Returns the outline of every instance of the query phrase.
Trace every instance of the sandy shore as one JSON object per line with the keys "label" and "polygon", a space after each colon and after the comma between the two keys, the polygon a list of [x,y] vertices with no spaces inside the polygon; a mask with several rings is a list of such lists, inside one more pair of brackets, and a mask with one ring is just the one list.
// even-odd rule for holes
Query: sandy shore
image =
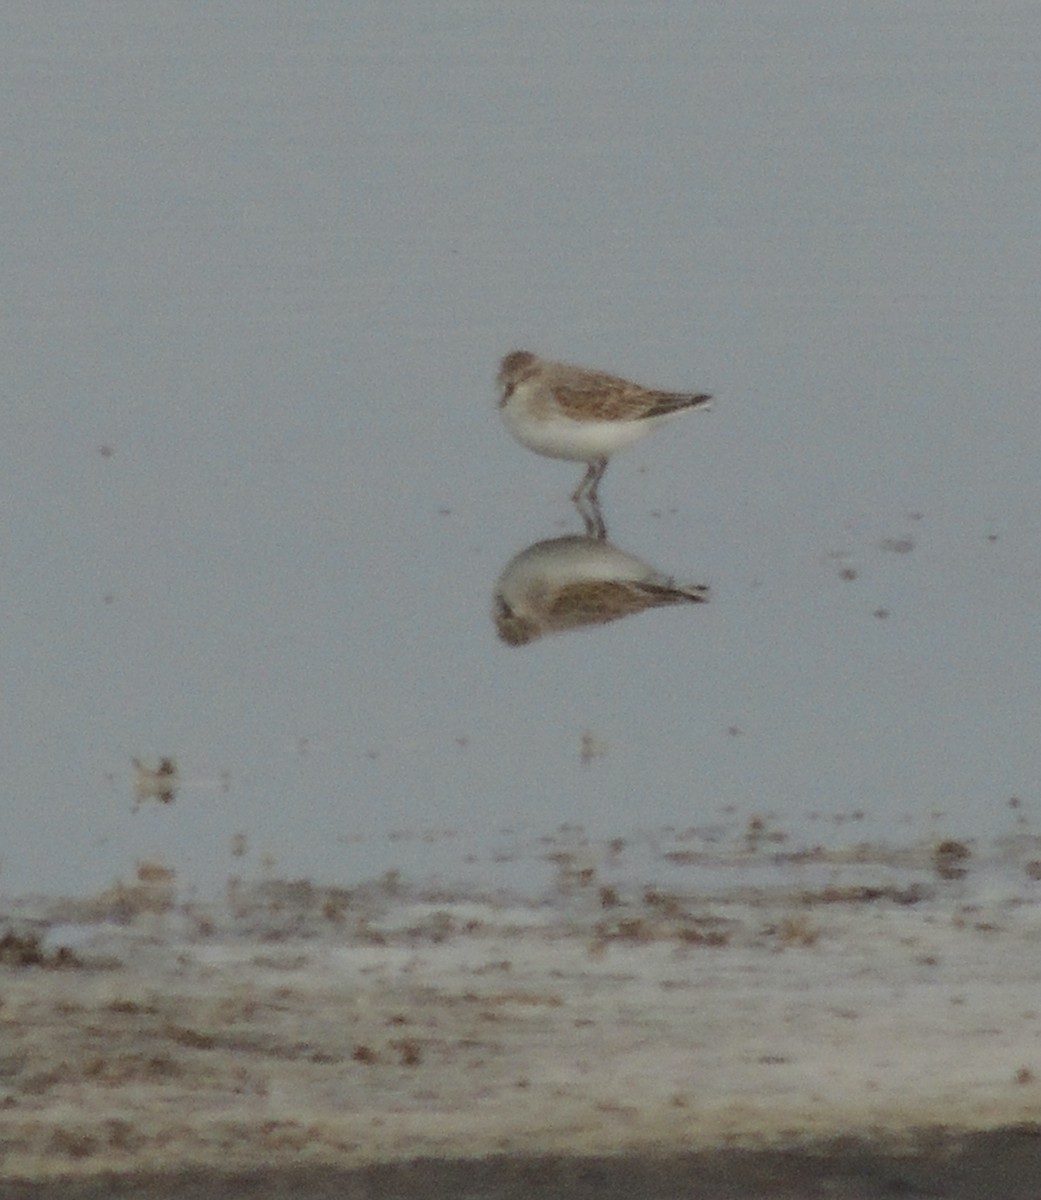
{"label": "sandy shore", "polygon": [[161,876],[85,900],[14,900],[0,907],[0,1026],[0,1175],[4,1196],[401,1195],[670,1195],[693,1172],[705,1196],[1036,1195],[1041,1166],[1041,906],[1030,879],[948,877],[927,854],[899,868],[874,860],[788,865],[751,887],[747,864],[734,862],[728,886],[686,891],[609,884],[584,865],[563,873],[554,895],[530,899],[411,888],[395,877],[352,889],[275,882],[233,887],[218,902],[185,902]]}

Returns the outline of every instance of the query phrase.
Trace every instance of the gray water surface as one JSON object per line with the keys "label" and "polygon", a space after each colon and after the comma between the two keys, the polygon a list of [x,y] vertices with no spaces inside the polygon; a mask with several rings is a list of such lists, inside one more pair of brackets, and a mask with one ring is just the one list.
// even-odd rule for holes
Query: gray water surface
{"label": "gray water surface", "polygon": [[[0,888],[7,892],[103,887],[144,859],[165,861],[185,881],[212,888],[233,871],[341,879],[390,867],[493,874],[496,844],[574,824],[597,838],[767,816],[799,839],[997,837],[1036,815],[1041,762],[1038,415],[1041,150],[1041,7],[1015,0],[669,4],[253,3],[171,6],[112,0],[105,4],[6,4],[0,19],[3,434],[0,443],[3,752],[0,756]],[[714,391],[714,411],[676,422],[612,461],[601,492],[611,541],[676,579],[711,585],[712,601],[509,648],[495,637],[491,596],[502,568],[528,544],[582,529],[568,498],[582,467],[533,457],[510,440],[494,410],[497,359],[520,346],[660,385]],[[177,799],[134,806],[134,757],[153,767],[166,755],[177,763]]]}

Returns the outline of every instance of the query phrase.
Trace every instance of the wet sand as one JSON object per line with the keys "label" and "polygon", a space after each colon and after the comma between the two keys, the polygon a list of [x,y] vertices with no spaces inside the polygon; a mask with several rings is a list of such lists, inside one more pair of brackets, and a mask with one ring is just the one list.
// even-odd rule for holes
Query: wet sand
{"label": "wet sand", "polygon": [[890,1200],[894,1197],[925,1197],[963,1200],[1035,1200],[1041,1192],[1041,1126],[957,1137],[939,1132],[917,1134],[900,1151],[856,1138],[833,1139],[799,1151],[720,1150],[664,1156],[501,1158],[459,1161],[418,1160],[343,1171],[332,1166],[263,1168],[234,1172],[187,1170],[158,1174],[131,1172],[52,1182],[6,1181],[3,1193],[5,1200],[243,1200],[260,1196],[270,1200],[436,1200],[449,1196],[459,1200],[535,1200],[564,1197],[574,1200],[665,1200],[695,1196],[707,1200],[837,1200]]}

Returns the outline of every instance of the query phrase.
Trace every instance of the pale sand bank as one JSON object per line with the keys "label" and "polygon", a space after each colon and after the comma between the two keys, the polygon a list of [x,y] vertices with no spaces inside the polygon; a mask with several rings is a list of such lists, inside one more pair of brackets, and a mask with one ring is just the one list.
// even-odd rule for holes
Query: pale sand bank
{"label": "pale sand bank", "polygon": [[[804,1182],[792,1195],[862,1195],[883,1176],[906,1195],[984,1195],[968,1190],[923,1191],[919,1167],[959,1188],[986,1171],[994,1196],[1041,1195],[1041,901],[1031,882],[943,880],[923,868],[915,880],[860,862],[822,882],[802,867],[787,885],[754,886],[737,870],[733,888],[702,892],[604,886],[580,871],[553,897],[530,900],[411,889],[396,879],[350,890],[272,883],[235,889],[213,904],[183,903],[168,886],[127,890],[91,900],[10,902],[0,907],[0,926],[42,950],[45,965],[0,964],[0,1179],[4,1196],[39,1195],[27,1183],[61,1182],[61,1196],[417,1195],[445,1194],[437,1171],[454,1173],[450,1194],[502,1196],[549,1194],[581,1195],[580,1178],[598,1180],[588,1195],[651,1195],[695,1169],[707,1196],[739,1196],[765,1170],[783,1196],[785,1170]],[[993,1191],[1003,1164],[1032,1172],[1037,1192]],[[824,1162],[846,1172],[844,1190],[816,1191]]]}

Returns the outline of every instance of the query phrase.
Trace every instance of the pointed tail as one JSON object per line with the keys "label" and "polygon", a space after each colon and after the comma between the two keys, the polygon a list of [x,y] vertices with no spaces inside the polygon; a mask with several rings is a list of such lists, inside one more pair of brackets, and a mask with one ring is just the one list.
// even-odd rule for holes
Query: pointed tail
{"label": "pointed tail", "polygon": [[667,415],[687,408],[710,407],[711,394],[704,394],[660,393],[655,399],[653,406],[648,409],[644,416],[651,417]]}

